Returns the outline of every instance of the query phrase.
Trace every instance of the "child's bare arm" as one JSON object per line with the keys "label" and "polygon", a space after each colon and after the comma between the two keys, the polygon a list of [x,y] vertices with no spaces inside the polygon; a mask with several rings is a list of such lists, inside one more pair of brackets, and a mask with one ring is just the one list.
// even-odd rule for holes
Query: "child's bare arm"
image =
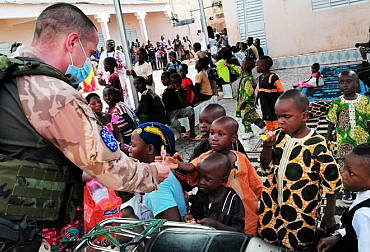
{"label": "child's bare arm", "polygon": [[169,221],[172,221],[181,222],[181,216],[179,210],[177,206],[176,206],[169,208],[162,212],[157,215],[156,218],[165,219]]}
{"label": "child's bare arm", "polygon": [[330,141],[334,140],[333,139],[332,131],[334,130],[335,125],[333,123],[329,122],[328,122],[327,137],[328,140]]}
{"label": "child's bare arm", "polygon": [[263,143],[263,148],[261,154],[261,164],[263,169],[266,170],[269,166],[272,160],[272,150],[273,146],[276,142],[276,136],[274,132],[269,133],[271,134],[267,134],[267,138]]}
{"label": "child's bare arm", "polygon": [[258,90],[258,88],[256,88],[256,93],[254,101],[254,106],[257,108],[259,104],[258,103],[259,96],[260,94]]}
{"label": "child's bare arm", "polygon": [[198,93],[197,93],[194,85],[192,84],[188,85],[190,86],[190,88],[192,91],[194,95],[194,101],[198,99]]}
{"label": "child's bare arm", "polygon": [[189,163],[179,162],[178,170],[181,172],[186,173],[191,173],[195,171],[196,171],[196,170],[195,166]]}
{"label": "child's bare arm", "polygon": [[155,159],[156,162],[163,162],[171,167],[171,169],[177,169],[181,172],[186,173],[190,173],[196,171],[196,170],[195,166],[189,163],[181,162],[178,161],[177,158],[179,154],[175,152],[174,156],[166,156],[164,160],[163,161],[161,156],[156,156]]}
{"label": "child's bare arm", "polygon": [[325,209],[325,212],[322,219],[321,226],[326,232],[330,233],[334,231],[336,226],[335,218],[334,218],[336,203],[336,195],[335,193],[333,194],[326,194],[327,198],[327,205]]}
{"label": "child's bare arm", "polygon": [[340,241],[342,237],[338,235],[333,235],[335,236],[332,236],[320,239],[320,240],[317,245],[317,251],[320,252],[326,252],[330,251],[332,247],[333,247]]}
{"label": "child's bare arm", "polygon": [[316,87],[320,86],[319,85],[319,81],[321,74],[319,71],[318,74],[316,78]]}

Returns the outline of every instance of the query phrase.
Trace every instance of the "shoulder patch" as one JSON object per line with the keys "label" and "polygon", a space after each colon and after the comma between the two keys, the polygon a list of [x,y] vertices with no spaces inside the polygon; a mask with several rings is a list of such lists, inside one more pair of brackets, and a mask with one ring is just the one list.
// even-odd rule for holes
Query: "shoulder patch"
{"label": "shoulder patch", "polygon": [[110,150],[114,152],[118,150],[118,144],[115,138],[105,129],[101,129],[100,134],[101,137],[106,145]]}

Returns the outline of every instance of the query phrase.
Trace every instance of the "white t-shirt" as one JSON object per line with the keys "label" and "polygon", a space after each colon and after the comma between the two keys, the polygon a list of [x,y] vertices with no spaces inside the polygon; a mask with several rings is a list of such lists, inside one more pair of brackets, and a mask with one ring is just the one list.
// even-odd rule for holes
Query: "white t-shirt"
{"label": "white t-shirt", "polygon": [[184,50],[186,50],[184,51],[190,50],[190,42],[188,41],[183,41]]}
{"label": "white t-shirt", "polygon": [[134,70],[137,76],[141,76],[145,78],[146,80],[148,77],[148,76],[153,74],[153,72],[152,68],[150,64],[144,61],[145,62],[141,65],[139,65],[139,62],[136,63],[134,67]]}
{"label": "white t-shirt", "polygon": [[[152,69],[151,64],[150,64],[145,61],[144,62],[141,66],[138,61],[134,66],[134,70],[137,76],[139,76],[143,77],[147,80],[149,75],[151,75],[153,74],[153,70]],[[155,84],[153,79],[151,86],[147,85],[147,89],[151,89],[151,90],[155,91]]]}

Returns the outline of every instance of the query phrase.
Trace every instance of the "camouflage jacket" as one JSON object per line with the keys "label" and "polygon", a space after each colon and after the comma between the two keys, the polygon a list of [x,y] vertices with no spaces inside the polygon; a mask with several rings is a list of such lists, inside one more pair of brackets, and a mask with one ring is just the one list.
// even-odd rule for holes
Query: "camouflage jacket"
{"label": "camouflage jacket", "polygon": [[[22,76],[17,79],[17,86],[23,110],[27,118],[36,131],[60,150],[73,163],[106,186],[115,190],[131,192],[135,193],[142,192],[150,192],[156,187],[158,178],[157,168],[155,163],[147,164],[143,164],[119,151],[111,151],[106,145],[100,135],[101,126],[94,113],[90,108],[81,94],[76,90],[66,83],[56,78],[45,76]],[[30,48],[24,47],[20,47],[14,56],[31,58],[36,59],[40,59]]]}

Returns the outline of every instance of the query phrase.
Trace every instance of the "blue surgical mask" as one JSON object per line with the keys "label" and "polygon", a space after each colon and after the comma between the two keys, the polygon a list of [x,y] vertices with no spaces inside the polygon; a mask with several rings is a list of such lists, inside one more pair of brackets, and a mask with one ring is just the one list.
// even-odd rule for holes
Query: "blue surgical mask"
{"label": "blue surgical mask", "polygon": [[67,75],[69,74],[73,76],[74,78],[72,79],[74,79],[72,83],[76,85],[77,85],[83,81],[87,78],[91,71],[92,65],[90,59],[87,57],[83,47],[81,43],[81,41],[79,41],[80,44],[84,54],[85,54],[86,60],[84,64],[81,68],[74,66],[71,54],[69,53],[71,61],[71,63],[65,73]]}

